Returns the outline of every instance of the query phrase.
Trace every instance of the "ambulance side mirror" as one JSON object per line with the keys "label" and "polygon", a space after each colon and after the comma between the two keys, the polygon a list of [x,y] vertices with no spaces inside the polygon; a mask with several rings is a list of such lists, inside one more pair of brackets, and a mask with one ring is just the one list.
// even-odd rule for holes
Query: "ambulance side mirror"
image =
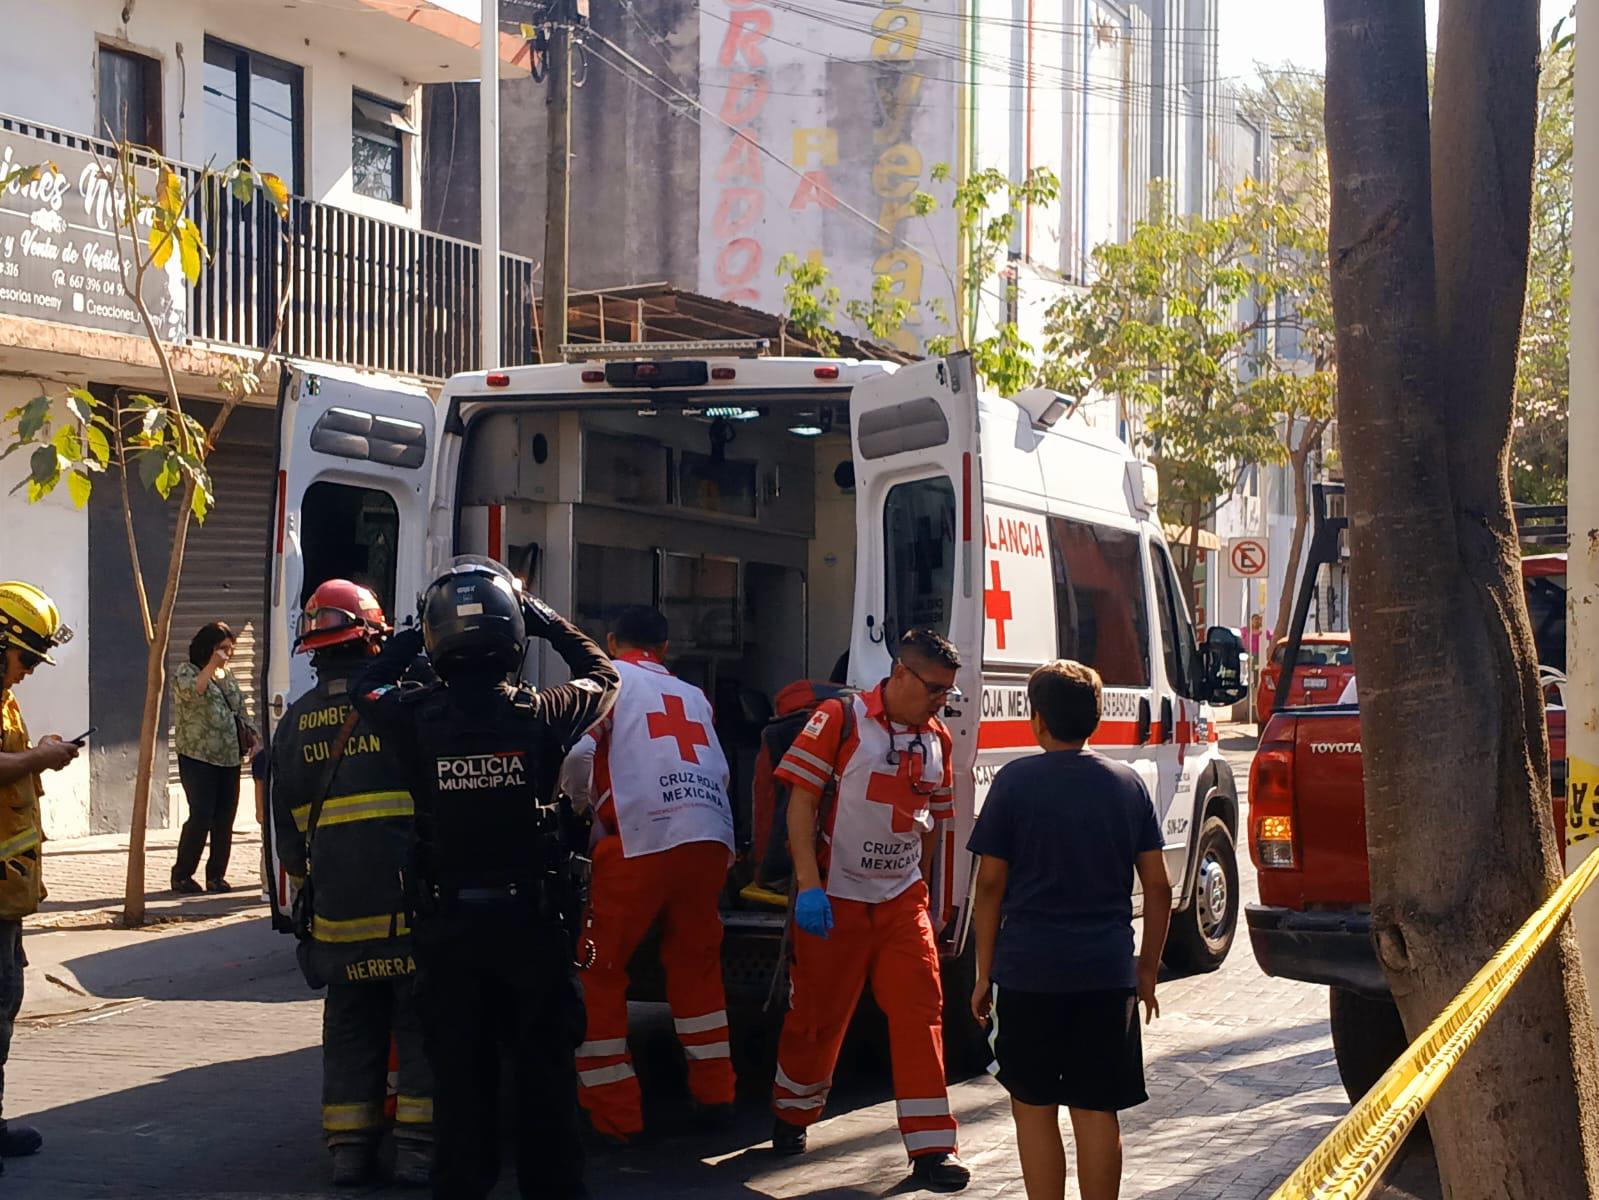
{"label": "ambulance side mirror", "polygon": [[1222,626],[1213,626],[1208,630],[1202,653],[1204,672],[1202,701],[1218,707],[1232,706],[1248,694],[1249,686],[1247,676],[1242,668],[1243,647],[1239,636],[1230,629]]}

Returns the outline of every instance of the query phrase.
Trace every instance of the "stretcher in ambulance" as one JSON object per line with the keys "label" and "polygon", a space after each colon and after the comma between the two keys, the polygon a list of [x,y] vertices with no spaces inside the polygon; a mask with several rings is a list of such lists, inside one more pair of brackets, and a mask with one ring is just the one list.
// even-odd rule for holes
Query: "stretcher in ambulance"
{"label": "stretcher in ambulance", "polygon": [[[736,829],[748,844],[753,766],[775,694],[792,681],[841,675],[864,689],[886,675],[896,638],[914,626],[932,626],[958,646],[965,664],[945,718],[954,736],[958,815],[945,834],[932,879],[936,923],[955,970],[970,972],[967,918],[974,863],[963,846],[996,770],[1032,751],[1025,683],[1034,666],[1064,655],[1093,664],[1103,677],[1105,719],[1094,745],[1137,768],[1158,807],[1177,907],[1169,953],[1173,965],[1200,970],[1218,965],[1231,947],[1237,911],[1237,792],[1204,710],[1242,696],[1236,636],[1217,629],[1199,646],[1157,518],[1155,473],[1121,443],[1072,416],[1066,398],[1041,390],[1007,399],[981,394],[964,353],[899,367],[873,362],[763,357],[744,342],[590,347],[577,361],[457,375],[434,402],[424,390],[382,386],[330,368],[302,366],[285,373],[269,614],[268,718],[312,684],[306,660],[290,655],[296,611],[321,580],[339,574],[373,586],[388,612],[405,619],[435,567],[458,553],[491,554],[596,638],[624,606],[653,603],[670,619],[670,667],[709,695],[731,768]],[[741,860],[725,894],[729,998],[768,994],[784,918],[739,898],[749,865]],[[560,660],[535,643],[523,673],[536,686],[564,678]],[[951,981],[957,1014],[969,992]]]}

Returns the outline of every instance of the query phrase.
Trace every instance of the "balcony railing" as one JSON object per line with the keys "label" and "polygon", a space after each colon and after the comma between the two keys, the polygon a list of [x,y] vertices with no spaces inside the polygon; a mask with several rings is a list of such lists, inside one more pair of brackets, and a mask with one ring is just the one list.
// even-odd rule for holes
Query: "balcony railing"
{"label": "balcony railing", "polygon": [[[384,221],[302,197],[292,197],[286,222],[265,202],[239,203],[214,179],[198,189],[193,206],[210,261],[187,297],[187,331],[193,340],[256,349],[270,345],[281,307],[283,315],[275,352],[292,357],[428,379],[480,368],[480,246]],[[492,365],[517,365],[537,361],[532,260],[501,254],[501,363]],[[40,161],[71,151],[114,159],[115,149],[102,141],[0,114],[0,132],[38,139]],[[171,163],[191,182],[200,172],[187,164]]]}

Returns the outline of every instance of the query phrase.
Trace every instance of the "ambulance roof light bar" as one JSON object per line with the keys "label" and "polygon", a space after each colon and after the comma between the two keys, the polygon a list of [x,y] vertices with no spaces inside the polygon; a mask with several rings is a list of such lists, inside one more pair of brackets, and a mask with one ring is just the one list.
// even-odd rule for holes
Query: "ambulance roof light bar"
{"label": "ambulance roof light bar", "polygon": [[771,346],[768,338],[750,338],[745,339],[690,340],[619,343],[591,343],[565,344],[561,347],[564,361],[570,363],[636,360],[662,360],[682,358],[703,359],[711,357],[755,358],[766,354]]}

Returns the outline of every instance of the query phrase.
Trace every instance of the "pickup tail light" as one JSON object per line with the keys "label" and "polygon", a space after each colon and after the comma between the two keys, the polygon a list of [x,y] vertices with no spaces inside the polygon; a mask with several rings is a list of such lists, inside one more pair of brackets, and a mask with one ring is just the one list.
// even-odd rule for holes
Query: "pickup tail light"
{"label": "pickup tail light", "polygon": [[1274,815],[1261,818],[1257,824],[1256,842],[1259,851],[1260,865],[1264,868],[1292,868],[1295,864],[1293,848],[1293,822],[1290,816]]}
{"label": "pickup tail light", "polygon": [[1257,869],[1296,869],[1299,865],[1295,834],[1294,775],[1294,744],[1291,738],[1274,738],[1261,744],[1252,765],[1249,792],[1251,815],[1251,848]]}

